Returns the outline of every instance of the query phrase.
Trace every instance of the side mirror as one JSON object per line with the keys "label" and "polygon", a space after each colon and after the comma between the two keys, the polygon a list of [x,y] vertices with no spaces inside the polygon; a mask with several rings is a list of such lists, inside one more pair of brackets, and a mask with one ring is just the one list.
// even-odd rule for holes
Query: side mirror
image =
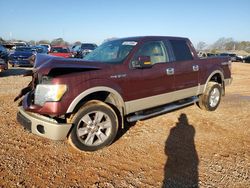
{"label": "side mirror", "polygon": [[152,64],[150,56],[140,56],[137,58],[138,59],[132,62],[134,64],[132,64],[134,68],[143,68],[141,69],[146,68],[151,68],[153,64]]}

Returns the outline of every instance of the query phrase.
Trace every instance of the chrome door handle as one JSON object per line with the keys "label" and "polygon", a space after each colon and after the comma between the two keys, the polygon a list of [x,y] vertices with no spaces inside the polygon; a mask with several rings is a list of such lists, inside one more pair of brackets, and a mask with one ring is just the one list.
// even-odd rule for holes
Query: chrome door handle
{"label": "chrome door handle", "polygon": [[193,71],[199,71],[199,66],[197,65],[193,65]]}
{"label": "chrome door handle", "polygon": [[174,68],[169,68],[167,69],[166,70],[166,74],[169,75],[173,75],[174,73]]}

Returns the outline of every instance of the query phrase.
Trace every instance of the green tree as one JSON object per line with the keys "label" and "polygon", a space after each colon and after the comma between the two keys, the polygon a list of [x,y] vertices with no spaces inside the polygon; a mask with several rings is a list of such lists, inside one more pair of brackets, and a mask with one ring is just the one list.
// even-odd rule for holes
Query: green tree
{"label": "green tree", "polygon": [[52,39],[51,45],[53,45],[66,46],[70,44],[62,39],[64,38],[58,38],[53,40]]}
{"label": "green tree", "polygon": [[31,40],[27,43],[30,45],[36,45],[36,41],[32,40]]}
{"label": "green tree", "polygon": [[198,43],[196,47],[197,50],[200,51],[204,50],[204,49],[207,45],[205,42],[201,41],[199,42]]}
{"label": "green tree", "polygon": [[40,44],[50,44],[50,41],[48,40],[41,40],[37,43]]}
{"label": "green tree", "polygon": [[81,45],[81,42],[79,41],[75,41],[77,42],[74,42],[73,46],[74,44],[74,46],[79,45]]}
{"label": "green tree", "polygon": [[232,42],[234,42],[233,38],[227,38],[223,37],[221,38],[220,38],[212,45],[212,49],[222,50],[226,50],[226,44]]}
{"label": "green tree", "polygon": [[115,37],[110,37],[112,38],[108,38],[103,41],[103,43],[117,39],[119,38]]}

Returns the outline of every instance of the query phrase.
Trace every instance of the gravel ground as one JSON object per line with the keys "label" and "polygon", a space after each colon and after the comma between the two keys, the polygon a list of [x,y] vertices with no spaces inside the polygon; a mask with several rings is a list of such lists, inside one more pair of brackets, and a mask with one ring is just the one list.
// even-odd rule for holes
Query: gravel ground
{"label": "gravel ground", "polygon": [[22,128],[16,121],[17,104],[12,101],[22,88],[28,84],[31,78],[20,76],[26,69],[17,68],[8,70],[0,74],[0,177],[0,187],[112,187],[199,187],[250,187],[250,78],[250,64],[233,63],[233,84],[227,88],[226,94],[216,112],[206,112],[199,109],[195,105],[147,120],[139,122],[123,131],[119,139],[109,147],[93,153],[77,151],[69,145],[67,141],[58,142],[45,139],[29,133]]}

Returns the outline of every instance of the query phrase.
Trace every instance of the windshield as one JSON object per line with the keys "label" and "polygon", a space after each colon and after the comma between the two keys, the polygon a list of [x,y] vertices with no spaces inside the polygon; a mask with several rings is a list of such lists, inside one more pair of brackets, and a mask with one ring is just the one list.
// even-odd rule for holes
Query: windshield
{"label": "windshield", "polygon": [[137,43],[138,42],[133,41],[121,40],[117,40],[113,41],[107,42],[101,45],[92,52],[85,56],[84,59],[85,60],[102,62],[107,63],[117,64],[122,62],[127,56]]}

